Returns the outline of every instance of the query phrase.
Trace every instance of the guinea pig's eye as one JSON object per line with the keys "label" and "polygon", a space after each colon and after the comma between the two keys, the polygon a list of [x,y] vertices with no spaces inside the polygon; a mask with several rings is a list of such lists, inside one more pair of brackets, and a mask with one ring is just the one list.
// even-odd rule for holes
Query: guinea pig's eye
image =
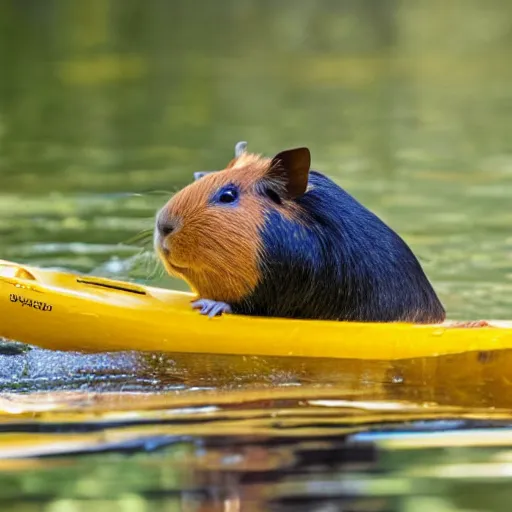
{"label": "guinea pig's eye", "polygon": [[237,201],[239,197],[239,193],[238,189],[234,186],[229,186],[220,190],[217,195],[215,202],[222,204],[231,204]]}
{"label": "guinea pig's eye", "polygon": [[235,189],[230,189],[221,193],[219,197],[219,202],[222,203],[231,203],[237,200],[238,195]]}

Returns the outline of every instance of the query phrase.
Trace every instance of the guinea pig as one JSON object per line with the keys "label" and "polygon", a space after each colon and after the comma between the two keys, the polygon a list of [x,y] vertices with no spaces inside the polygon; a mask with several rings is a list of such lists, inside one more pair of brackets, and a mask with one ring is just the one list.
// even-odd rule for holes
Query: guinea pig
{"label": "guinea pig", "polygon": [[245,141],[235,147],[235,156],[224,170],[194,173],[196,180],[174,195],[157,214],[154,240],[157,253],[170,274],[185,279],[198,297],[191,306],[210,317],[224,313],[287,318],[373,322],[441,323],[445,318],[445,311],[416,257],[407,245],[393,230],[328,177],[310,169],[310,151],[304,147],[282,151],[271,159],[247,152]]}

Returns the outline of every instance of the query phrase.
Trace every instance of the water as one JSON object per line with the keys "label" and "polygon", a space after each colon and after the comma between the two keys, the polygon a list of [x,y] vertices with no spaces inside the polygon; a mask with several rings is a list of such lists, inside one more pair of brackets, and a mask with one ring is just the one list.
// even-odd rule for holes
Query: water
{"label": "water", "polygon": [[[172,192],[191,181],[193,171],[225,166],[238,140],[249,140],[250,149],[270,155],[289,146],[308,145],[312,151],[314,167],[327,173],[397,230],[415,250],[452,318],[512,318],[512,141],[512,67],[512,6],[504,0],[413,0],[320,0],[316,2],[242,0],[170,2],[127,0],[0,0],[0,258],[183,289],[185,284],[165,276],[149,252],[126,242],[151,225],[154,214]],[[280,361],[251,358],[226,358],[128,354],[80,355],[21,349],[13,344],[2,349],[0,375],[3,452],[15,458],[0,460],[0,498],[7,508],[24,511],[99,510],[255,510],[460,511],[509,510],[510,443],[509,354],[478,354],[394,363]],[[418,437],[356,438],[354,433],[390,429],[416,432]],[[62,455],[48,458],[27,457],[57,451]]]}

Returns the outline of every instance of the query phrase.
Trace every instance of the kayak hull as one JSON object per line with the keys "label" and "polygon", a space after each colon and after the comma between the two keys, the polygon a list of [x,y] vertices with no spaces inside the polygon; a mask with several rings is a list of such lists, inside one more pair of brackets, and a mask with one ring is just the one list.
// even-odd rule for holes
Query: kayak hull
{"label": "kayak hull", "polygon": [[397,323],[364,323],[266,318],[230,315],[209,319],[191,308],[192,294],[107,279],[51,271],[0,260],[0,336],[56,350],[96,352],[137,350],[137,351],[290,357],[390,360],[437,356],[474,351],[504,350],[512,347],[512,322],[494,322],[491,327],[474,328],[452,327],[448,324],[425,326]]}

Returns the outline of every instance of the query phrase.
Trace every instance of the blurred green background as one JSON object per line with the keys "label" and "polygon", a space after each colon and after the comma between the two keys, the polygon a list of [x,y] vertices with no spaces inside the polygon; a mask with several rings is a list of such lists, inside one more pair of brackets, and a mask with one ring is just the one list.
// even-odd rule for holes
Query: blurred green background
{"label": "blurred green background", "polygon": [[151,258],[121,244],[152,224],[153,214],[173,192],[190,181],[194,170],[222,168],[232,156],[235,142],[248,139],[251,150],[270,155],[288,146],[309,145],[313,156],[313,167],[330,175],[401,234],[415,250],[453,318],[512,318],[512,137],[512,65],[512,4],[504,0],[334,0],[302,1],[238,0],[173,2],[162,0],[0,0],[0,257],[182,288],[183,283],[163,278]]}

